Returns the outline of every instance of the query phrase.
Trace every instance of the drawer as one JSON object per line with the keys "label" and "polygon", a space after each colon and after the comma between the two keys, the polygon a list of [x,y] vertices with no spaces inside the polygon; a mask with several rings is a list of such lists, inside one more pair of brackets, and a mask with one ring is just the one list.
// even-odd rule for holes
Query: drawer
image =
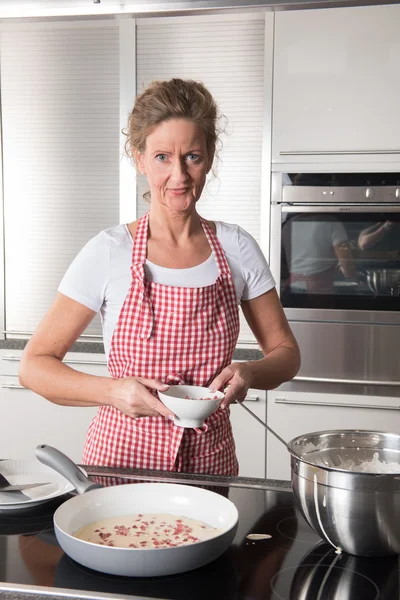
{"label": "drawer", "polygon": [[[63,361],[64,363],[78,371],[100,376],[108,376],[109,374],[107,367],[106,358],[104,354],[97,354],[73,352],[68,352]],[[18,376],[19,365],[22,354],[22,351],[18,350],[8,350],[2,349],[0,352],[0,375]]]}
{"label": "drawer", "polygon": [[0,421],[3,426],[0,438],[0,458],[21,459],[33,460],[35,457],[34,452],[37,445],[45,443],[56,447],[69,456],[76,462],[80,462],[87,429],[91,420],[97,411],[97,407],[82,408],[56,405],[20,385],[17,377],[7,376],[0,376]]}
{"label": "drawer", "polygon": [[[237,456],[239,463],[239,475],[246,477],[264,478],[266,467],[266,437],[264,427],[242,408],[237,405],[231,405],[231,420],[235,443]],[[245,403],[252,412],[264,422],[266,418],[266,392],[254,389],[250,389],[246,397]]]}

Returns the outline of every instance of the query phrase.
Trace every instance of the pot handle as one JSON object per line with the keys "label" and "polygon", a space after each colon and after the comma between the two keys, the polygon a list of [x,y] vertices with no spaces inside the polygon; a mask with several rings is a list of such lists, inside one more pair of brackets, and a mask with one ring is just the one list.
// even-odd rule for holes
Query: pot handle
{"label": "pot handle", "polygon": [[74,462],[62,452],[51,446],[44,444],[37,446],[35,453],[37,458],[40,462],[56,471],[68,480],[75,488],[79,494],[82,494],[93,489],[102,488],[102,486],[89,480]]}

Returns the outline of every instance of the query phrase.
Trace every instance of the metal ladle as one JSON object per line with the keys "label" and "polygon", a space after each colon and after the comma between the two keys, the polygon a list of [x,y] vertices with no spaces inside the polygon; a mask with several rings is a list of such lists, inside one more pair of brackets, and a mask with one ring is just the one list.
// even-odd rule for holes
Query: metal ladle
{"label": "metal ladle", "polygon": [[294,455],[297,459],[302,460],[302,457],[297,454],[293,449],[294,448],[289,447],[288,443],[271,428],[254,413],[247,407],[245,406],[243,402],[235,402],[239,405],[251,415],[255,419],[262,425],[282,443],[287,449],[290,453]]}

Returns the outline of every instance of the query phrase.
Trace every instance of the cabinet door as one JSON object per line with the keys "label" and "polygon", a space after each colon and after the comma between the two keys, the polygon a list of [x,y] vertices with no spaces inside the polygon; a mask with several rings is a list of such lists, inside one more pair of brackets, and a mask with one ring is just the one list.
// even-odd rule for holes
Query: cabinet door
{"label": "cabinet door", "polygon": [[[311,432],[330,430],[359,429],[400,433],[400,399],[396,398],[352,395],[343,395],[274,391],[267,394],[267,423],[272,428],[284,439],[288,442],[298,436]],[[267,477],[271,479],[290,480],[291,475],[290,464],[290,455],[284,446],[268,432],[267,437]]]}
{"label": "cabinet door", "polygon": [[[265,474],[266,462],[265,457],[266,443],[265,428],[259,423],[241,407],[236,405],[231,405],[231,420],[239,465],[239,475],[245,477],[265,478]],[[254,390],[249,390],[245,402],[246,406],[260,418],[264,423],[266,416],[266,391]]]}
{"label": "cabinet door", "polygon": [[[96,375],[104,377],[109,375],[106,358],[104,354],[90,353],[70,352],[66,354],[63,362],[75,370],[93,375]],[[0,349],[0,375],[9,375],[18,376],[20,361],[22,354],[21,350]]]}
{"label": "cabinet door", "polygon": [[0,458],[21,459],[33,459],[36,446],[40,444],[48,444],[54,446],[72,458],[75,462],[80,462],[87,429],[92,417],[96,414],[97,408],[66,407],[53,404],[42,397],[19,385],[17,377],[9,376],[0,376],[0,421],[1,425],[0,448]]}
{"label": "cabinet door", "polygon": [[400,40],[399,35],[400,5],[349,7],[332,9],[276,12],[273,105],[273,163],[311,162],[398,160],[400,152],[400,121],[398,117],[400,90],[399,66],[400,56]]}

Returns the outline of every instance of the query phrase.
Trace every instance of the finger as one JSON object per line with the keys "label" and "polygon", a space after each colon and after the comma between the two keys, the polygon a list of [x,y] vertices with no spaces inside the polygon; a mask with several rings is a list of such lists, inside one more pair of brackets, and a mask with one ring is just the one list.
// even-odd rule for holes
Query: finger
{"label": "finger", "polygon": [[148,391],[149,399],[146,394],[146,403],[150,406],[152,410],[156,411],[158,415],[160,414],[166,418],[172,420],[175,418],[175,414],[171,411],[158,399],[152,394]]}
{"label": "finger", "polygon": [[221,389],[225,387],[227,383],[231,380],[232,376],[232,372],[228,369],[226,368],[212,381],[209,387],[210,391],[214,392]]}
{"label": "finger", "polygon": [[226,392],[224,399],[221,404],[220,406],[224,409],[228,407],[228,406],[236,401],[240,402],[244,400],[245,399],[245,395],[243,393],[243,389],[240,387],[230,386]]}
{"label": "finger", "polygon": [[166,384],[162,383],[160,380],[156,379],[137,378],[137,380],[141,383],[146,387],[157,390],[164,391],[170,387]]}

